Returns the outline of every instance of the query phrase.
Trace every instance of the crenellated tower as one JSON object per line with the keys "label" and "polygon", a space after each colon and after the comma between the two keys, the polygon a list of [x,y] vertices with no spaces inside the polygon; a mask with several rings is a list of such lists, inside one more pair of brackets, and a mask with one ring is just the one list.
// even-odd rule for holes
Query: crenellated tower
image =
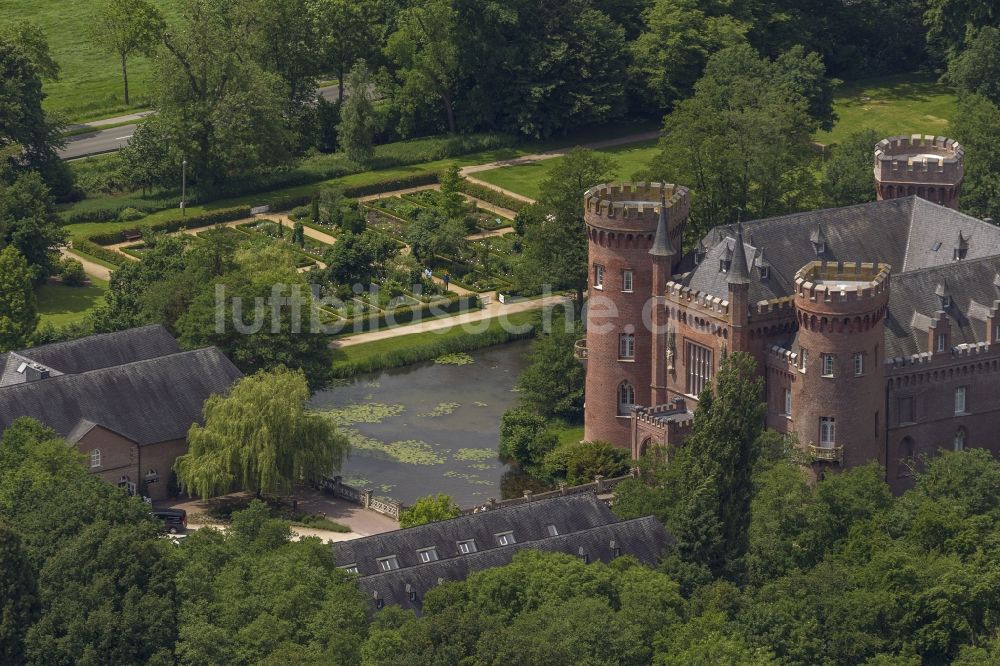
{"label": "crenellated tower", "polygon": [[879,460],[884,464],[881,424],[884,420],[884,332],[890,285],[890,267],[886,264],[814,261],[805,266],[796,273],[794,301],[798,326],[796,342],[800,376],[792,386],[794,429],[800,442],[820,464],[839,463],[846,467],[863,464],[871,460]]}
{"label": "crenellated tower", "polygon": [[884,200],[914,195],[957,210],[964,171],[964,151],[960,143],[950,138],[916,134],[909,137],[899,136],[884,139],[876,145],[874,173],[878,200]]}
{"label": "crenellated tower", "polygon": [[630,445],[629,419],[633,406],[664,402],[666,398],[665,308],[663,298],[667,283],[679,260],[689,208],[688,188],[664,183],[599,184],[584,194],[586,228],[589,240],[589,283],[587,313],[587,336],[585,345],[578,345],[578,353],[587,363],[586,388],[585,435],[586,440],[605,440],[623,448]]}

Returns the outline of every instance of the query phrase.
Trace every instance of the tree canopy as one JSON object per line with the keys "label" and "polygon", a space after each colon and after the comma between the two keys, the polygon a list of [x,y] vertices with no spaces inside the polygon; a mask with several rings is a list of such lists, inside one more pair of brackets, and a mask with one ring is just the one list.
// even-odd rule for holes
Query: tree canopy
{"label": "tree canopy", "polygon": [[179,481],[184,488],[205,498],[224,493],[234,486],[257,493],[282,494],[290,492],[296,484],[322,479],[339,469],[349,448],[346,438],[337,432],[331,420],[307,410],[309,391],[304,374],[279,368],[246,377],[237,382],[227,396],[211,396],[204,405],[204,426],[194,424],[188,434],[189,452],[177,458],[175,466]]}

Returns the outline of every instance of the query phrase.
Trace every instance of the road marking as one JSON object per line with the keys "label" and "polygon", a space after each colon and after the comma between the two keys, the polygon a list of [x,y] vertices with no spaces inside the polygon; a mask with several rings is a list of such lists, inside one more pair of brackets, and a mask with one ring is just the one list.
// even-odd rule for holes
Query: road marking
{"label": "road marking", "polygon": [[128,136],[118,137],[114,139],[117,141],[124,140],[132,138],[132,135],[126,135]]}

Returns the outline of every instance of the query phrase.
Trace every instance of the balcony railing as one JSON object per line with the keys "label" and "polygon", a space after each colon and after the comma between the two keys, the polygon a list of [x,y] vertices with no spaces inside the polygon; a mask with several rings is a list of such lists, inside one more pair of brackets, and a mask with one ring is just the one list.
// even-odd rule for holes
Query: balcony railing
{"label": "balcony railing", "polygon": [[827,447],[808,444],[808,451],[813,460],[837,462],[841,462],[843,458],[843,446],[837,446]]}
{"label": "balcony railing", "polygon": [[588,357],[587,339],[580,339],[575,342],[574,347],[574,355],[576,359],[581,360],[586,360]]}

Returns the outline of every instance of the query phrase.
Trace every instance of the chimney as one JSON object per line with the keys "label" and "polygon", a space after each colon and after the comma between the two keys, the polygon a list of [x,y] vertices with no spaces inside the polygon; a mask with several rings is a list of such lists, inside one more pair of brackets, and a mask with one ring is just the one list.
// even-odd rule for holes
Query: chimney
{"label": "chimney", "polygon": [[38,363],[29,361],[21,363],[16,372],[24,375],[26,382],[32,382],[50,377],[50,369]]}

